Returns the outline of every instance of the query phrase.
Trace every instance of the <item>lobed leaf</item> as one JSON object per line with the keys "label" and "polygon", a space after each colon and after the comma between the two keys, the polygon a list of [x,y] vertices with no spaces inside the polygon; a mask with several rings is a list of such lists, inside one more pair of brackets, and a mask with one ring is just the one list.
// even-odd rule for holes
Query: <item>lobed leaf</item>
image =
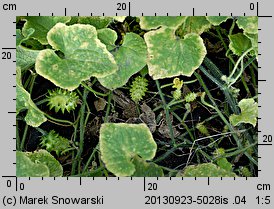
{"label": "lobed leaf", "polygon": [[93,76],[101,78],[111,74],[117,71],[117,65],[112,55],[101,42],[97,37],[97,33],[94,26],[77,24],[70,26],[60,23],[58,23],[49,31],[47,37],[50,45],[56,50],[60,50],[64,54],[64,58],[59,57],[53,50],[49,49],[42,50],[38,55],[36,61],[36,72],[40,75],[54,83],[55,85],[65,89],[72,90],[76,89],[82,81],[86,80]]}
{"label": "lobed leaf", "polygon": [[238,104],[241,110],[241,113],[238,115],[232,114],[229,118],[230,121],[233,126],[237,126],[242,123],[247,123],[251,124],[255,127],[257,122],[258,112],[258,103],[254,101],[255,100],[251,98],[249,99],[242,99]]}
{"label": "lobed leaf", "polygon": [[206,49],[204,45],[203,40],[198,34],[193,33],[185,35],[183,39],[177,38],[174,34],[174,30],[169,28],[162,28],[155,31],[151,31],[145,34],[144,36],[148,49],[148,65],[150,77],[151,75],[153,79],[160,79],[182,75],[191,76],[196,69],[200,66],[206,54]]}
{"label": "lobed leaf", "polygon": [[240,56],[241,55],[246,51],[251,48],[251,42],[249,38],[243,34],[242,33],[238,33],[236,34],[230,35],[228,36],[230,41],[229,47],[232,52],[236,55]]}
{"label": "lobed leaf", "polygon": [[88,24],[93,26],[97,29],[99,29],[106,28],[112,20],[112,18],[111,17],[97,16],[90,16],[92,17],[86,16],[82,16],[84,17],[77,17],[78,21],[78,23],[83,24]]}
{"label": "lobed leaf", "polygon": [[157,146],[149,129],[145,124],[136,124],[114,123],[104,123],[101,127],[100,132],[99,145],[101,153],[101,157],[106,166],[108,170],[117,176],[129,176],[133,175],[136,170],[134,163],[133,164],[132,159],[138,155],[144,160],[152,160],[156,153]]}

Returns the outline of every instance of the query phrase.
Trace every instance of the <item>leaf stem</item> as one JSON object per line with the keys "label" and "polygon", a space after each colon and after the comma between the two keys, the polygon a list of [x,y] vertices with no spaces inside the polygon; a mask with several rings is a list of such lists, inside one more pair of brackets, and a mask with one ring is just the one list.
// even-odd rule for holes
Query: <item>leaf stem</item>
{"label": "leaf stem", "polygon": [[159,94],[163,103],[163,107],[165,112],[166,120],[169,130],[171,139],[172,139],[173,146],[176,147],[176,142],[175,142],[173,130],[172,125],[170,120],[170,116],[169,109],[166,103],[165,99],[161,90],[160,84],[158,80],[155,81],[158,89]]}
{"label": "leaf stem", "polygon": [[91,92],[96,95],[103,96],[103,97],[108,96],[109,93],[106,94],[99,92],[96,91],[87,85],[83,82],[80,84],[85,88],[89,90]]}

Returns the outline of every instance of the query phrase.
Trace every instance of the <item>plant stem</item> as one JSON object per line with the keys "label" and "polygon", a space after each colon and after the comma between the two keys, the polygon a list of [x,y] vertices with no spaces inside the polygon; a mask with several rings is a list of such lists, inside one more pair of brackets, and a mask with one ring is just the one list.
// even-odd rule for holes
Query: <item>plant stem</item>
{"label": "plant stem", "polygon": [[67,120],[58,119],[53,117],[49,115],[44,112],[43,112],[46,117],[54,121],[62,123],[66,123],[70,125],[68,126],[72,126],[75,124]]}
{"label": "plant stem", "polygon": [[29,128],[28,124],[26,124],[24,130],[23,136],[21,141],[20,150],[21,151],[25,150],[24,149],[25,142],[28,130],[28,126]]}
{"label": "plant stem", "polygon": [[108,96],[108,102],[106,112],[104,119],[104,122],[107,123],[108,122],[108,118],[110,111],[111,102],[113,94],[113,92],[111,91]]}
{"label": "plant stem", "polygon": [[85,173],[88,168],[89,165],[92,159],[93,159],[96,152],[99,146],[99,144],[97,144],[95,148],[94,147],[93,151],[90,156],[82,172],[83,173]]}
{"label": "plant stem", "polygon": [[84,88],[88,89],[88,90],[96,95],[102,96],[105,97],[103,96],[108,96],[108,94],[101,93],[96,91],[87,85],[83,82],[81,84]]}
{"label": "plant stem", "polygon": [[169,130],[171,139],[172,139],[173,146],[176,147],[176,143],[174,137],[174,135],[172,125],[170,119],[169,110],[166,103],[165,99],[161,90],[160,84],[158,80],[155,81],[158,89],[159,94],[163,103],[163,107],[165,112],[166,120]]}

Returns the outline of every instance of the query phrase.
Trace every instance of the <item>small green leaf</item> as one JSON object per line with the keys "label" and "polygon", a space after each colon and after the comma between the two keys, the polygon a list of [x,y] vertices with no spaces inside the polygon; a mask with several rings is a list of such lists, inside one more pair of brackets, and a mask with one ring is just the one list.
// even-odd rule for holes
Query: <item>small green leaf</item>
{"label": "small green leaf", "polygon": [[42,44],[48,44],[47,35],[48,31],[58,22],[65,23],[69,22],[71,18],[66,16],[26,16],[22,18],[27,21],[26,22],[23,27],[22,32],[25,37],[29,32],[27,31],[31,28],[33,28],[35,30],[31,37],[37,40]]}
{"label": "small green leaf", "polygon": [[108,170],[117,176],[129,176],[133,175],[136,170],[134,163],[132,161],[136,155],[139,155],[142,159],[147,160],[152,160],[156,153],[157,146],[149,129],[145,124],[141,124],[109,123],[104,123],[101,127],[100,131],[99,146],[100,144],[101,157],[106,166]]}
{"label": "small green leaf", "polygon": [[99,29],[106,28],[112,20],[112,18],[111,17],[97,16],[87,17],[89,16],[84,16],[82,17],[78,17],[78,23],[83,24],[88,24],[93,26],[97,29]]}
{"label": "small green leaf", "polygon": [[167,28],[161,28],[161,29],[154,31],[149,32],[144,35],[145,40],[148,47],[148,63],[149,73],[155,80],[160,79],[182,75],[191,76],[194,72],[201,64],[206,54],[206,49],[204,45],[203,40],[198,34],[187,34],[182,40],[174,35],[174,30]]}
{"label": "small green leaf", "polygon": [[46,165],[38,163],[33,162],[27,155],[25,152],[21,152],[17,151],[16,154],[16,176],[19,177],[49,177],[49,169]]}
{"label": "small green leaf", "polygon": [[82,81],[89,79],[92,76],[99,78],[109,75],[117,71],[117,65],[112,54],[107,50],[105,45],[101,43],[97,36],[96,30],[94,26],[77,24],[70,26],[60,23],[58,23],[49,31],[47,36],[49,43],[54,49],[59,50],[64,53],[64,58],[59,57],[53,50],[49,49],[42,50],[38,55],[36,61],[36,71],[38,74],[51,81],[57,86],[65,89],[72,90],[76,89]]}
{"label": "small green leaf", "polygon": [[147,163],[146,161],[141,158],[137,156],[133,159],[133,163],[134,165],[136,170],[132,176],[137,177],[160,177],[164,176],[163,169],[156,164],[151,162],[152,163]]}
{"label": "small green leaf", "polygon": [[250,39],[251,43],[252,46],[254,50],[251,51],[251,54],[256,56],[258,59],[258,34],[251,34],[245,33],[245,37],[246,36]]}
{"label": "small green leaf", "polygon": [[37,107],[31,99],[30,95],[24,88],[21,82],[21,69],[17,67],[16,70],[16,114],[25,109],[27,109],[28,110],[25,118],[26,123],[31,126],[36,127],[40,126],[41,124],[47,120],[42,111],[37,108]]}
{"label": "small green leaf", "polygon": [[230,121],[233,126],[236,126],[242,123],[247,123],[251,124],[255,127],[257,122],[258,112],[258,103],[254,101],[254,99],[250,98],[252,99],[242,99],[238,104],[241,110],[241,113],[238,115],[232,114],[229,118]]}
{"label": "small green leaf", "polygon": [[147,50],[146,45],[143,39],[139,35],[132,33],[127,33],[124,38],[123,44],[116,49],[112,51],[112,53],[118,66],[118,71],[112,74],[102,78],[98,79],[100,83],[104,86],[109,89],[115,89],[121,87],[126,84],[131,76],[141,70],[146,64],[147,54]]}
{"label": "small green leaf", "polygon": [[238,27],[244,30],[245,33],[253,34],[257,34],[258,32],[258,17],[256,16],[240,16],[239,18],[238,16],[237,23]]}
{"label": "small green leaf", "polygon": [[212,25],[217,26],[231,18],[230,16],[206,16],[206,18]]}
{"label": "small green leaf", "polygon": [[212,163],[202,163],[204,164],[193,165],[187,166],[184,170],[182,176],[187,177],[236,177],[236,174],[230,171],[228,171],[219,167]]}
{"label": "small green leaf", "polygon": [[191,33],[195,33],[199,35],[203,33],[203,32],[211,27],[211,25],[209,21],[203,16],[188,16],[183,24],[177,29],[176,34],[177,35],[181,37],[183,37],[187,34]]}
{"label": "small green leaf", "polygon": [[45,165],[48,167],[49,171],[49,176],[52,177],[61,177],[63,174],[63,169],[61,165],[50,153],[45,150],[41,150],[30,153],[32,152],[27,152],[26,155],[35,163]]}
{"label": "small green leaf", "polygon": [[23,35],[20,29],[16,29],[16,46],[20,45],[23,41],[28,40],[32,34],[33,34],[35,30],[32,28],[30,28],[26,30],[25,36]]}
{"label": "small green leaf", "polygon": [[152,16],[143,16],[141,17],[140,18],[140,24],[141,28],[145,30],[156,29],[160,27],[161,26],[163,26],[175,29],[179,27],[185,21],[186,17],[180,16],[156,16],[158,17]]}
{"label": "small green leaf", "polygon": [[113,30],[108,28],[104,28],[99,30],[97,30],[98,36],[98,37],[102,43],[106,45],[107,49],[110,51],[117,47],[115,44],[116,39],[118,38],[117,33]]}
{"label": "small green leaf", "polygon": [[232,51],[234,54],[239,56],[241,55],[250,48],[251,48],[251,43],[250,39],[243,34],[242,33],[238,33],[238,34],[229,35],[230,42],[229,47]]}

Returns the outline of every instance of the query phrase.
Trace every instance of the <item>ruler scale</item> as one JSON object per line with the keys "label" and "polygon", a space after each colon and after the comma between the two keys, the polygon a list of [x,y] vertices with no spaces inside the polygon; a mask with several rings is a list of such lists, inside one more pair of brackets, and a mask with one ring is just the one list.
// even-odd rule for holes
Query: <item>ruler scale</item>
{"label": "ruler scale", "polygon": [[[9,54],[11,59],[1,61],[1,65],[3,76],[1,76],[1,129],[2,135],[1,144],[1,178],[0,182],[1,196],[1,208],[79,208],[177,208],[273,208],[273,200],[274,167],[273,163],[274,153],[272,138],[273,134],[273,123],[272,118],[274,114],[273,108],[274,104],[272,89],[274,85],[273,79],[274,75],[272,62],[274,45],[273,36],[273,1],[237,1],[233,0],[222,2],[216,0],[200,1],[196,0],[183,2],[179,0],[169,1],[109,1],[105,0],[99,1],[55,1],[51,0],[39,2],[34,0],[26,1],[13,0],[15,1],[1,1],[0,7],[1,13],[1,36],[0,43],[1,51]],[[35,16],[176,16],[259,16],[259,30],[258,93],[259,108],[258,127],[258,177],[212,178],[150,177],[127,177],[91,178],[85,177],[31,178],[20,178],[15,176],[16,163],[15,156],[16,147],[15,128],[16,124],[15,119],[15,76],[16,55],[15,40],[15,17],[24,15]]]}

